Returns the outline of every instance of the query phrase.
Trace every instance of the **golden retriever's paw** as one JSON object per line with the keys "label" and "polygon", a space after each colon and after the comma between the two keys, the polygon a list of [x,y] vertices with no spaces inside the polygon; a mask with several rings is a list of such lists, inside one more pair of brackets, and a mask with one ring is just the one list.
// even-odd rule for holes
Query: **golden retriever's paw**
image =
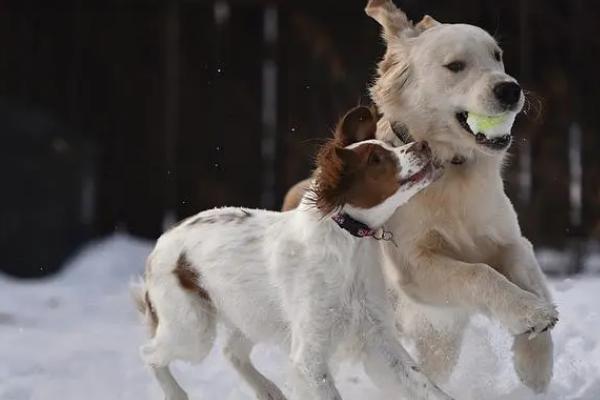
{"label": "golden retriever's paw", "polygon": [[545,332],[530,340],[527,334],[519,335],[515,337],[513,347],[513,356],[514,368],[522,383],[527,386],[536,393],[542,393],[546,391],[553,375],[553,343],[549,332]]}
{"label": "golden retriever's paw", "polygon": [[528,339],[532,340],[540,334],[548,331],[554,328],[558,321],[558,312],[555,305],[545,302],[543,302],[535,307],[529,319],[531,327],[524,332],[528,335]]}
{"label": "golden retriever's paw", "polygon": [[531,340],[541,333],[545,332],[553,328],[558,321],[558,313],[556,306],[530,293],[526,293],[519,303],[510,307],[511,316],[506,320],[508,329],[515,335],[525,334]]}

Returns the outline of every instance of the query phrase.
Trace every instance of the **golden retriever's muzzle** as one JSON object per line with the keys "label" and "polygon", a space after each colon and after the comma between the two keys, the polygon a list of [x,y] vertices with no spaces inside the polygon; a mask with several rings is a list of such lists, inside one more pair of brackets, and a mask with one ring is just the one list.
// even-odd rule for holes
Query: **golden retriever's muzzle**
{"label": "golden retriever's muzzle", "polygon": [[495,97],[503,108],[508,111],[514,111],[519,102],[522,92],[521,86],[516,83],[517,82],[509,81],[499,83],[494,86],[493,91]]}

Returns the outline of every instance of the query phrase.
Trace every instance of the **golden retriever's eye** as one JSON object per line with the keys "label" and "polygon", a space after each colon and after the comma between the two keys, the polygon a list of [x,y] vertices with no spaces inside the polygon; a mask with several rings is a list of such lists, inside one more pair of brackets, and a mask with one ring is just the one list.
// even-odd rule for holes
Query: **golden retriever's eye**
{"label": "golden retriever's eye", "polygon": [[496,61],[500,62],[502,60],[502,56],[500,52],[496,50],[494,53],[494,57]]}
{"label": "golden retriever's eye", "polygon": [[455,61],[448,64],[444,65],[444,67],[451,71],[455,73],[457,73],[464,70],[466,66],[465,62],[461,61]]}

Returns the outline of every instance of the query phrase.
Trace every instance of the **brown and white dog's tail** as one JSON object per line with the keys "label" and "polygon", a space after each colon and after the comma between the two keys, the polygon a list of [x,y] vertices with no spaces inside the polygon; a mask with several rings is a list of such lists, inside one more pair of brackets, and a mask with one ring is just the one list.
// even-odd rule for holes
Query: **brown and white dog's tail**
{"label": "brown and white dog's tail", "polygon": [[144,322],[147,327],[152,338],[156,332],[157,324],[154,310],[152,304],[150,303],[148,293],[143,277],[139,276],[130,283],[130,291],[135,307],[144,318]]}

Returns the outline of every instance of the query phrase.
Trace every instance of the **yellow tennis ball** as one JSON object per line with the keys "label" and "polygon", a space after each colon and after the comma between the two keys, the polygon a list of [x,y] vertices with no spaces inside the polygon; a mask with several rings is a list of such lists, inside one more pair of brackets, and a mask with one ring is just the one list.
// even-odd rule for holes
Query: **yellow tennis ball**
{"label": "yellow tennis ball", "polygon": [[505,113],[493,116],[487,116],[470,112],[468,112],[467,123],[474,134],[482,133],[489,137],[500,136],[510,134],[511,129],[515,119],[516,115],[515,113]]}

